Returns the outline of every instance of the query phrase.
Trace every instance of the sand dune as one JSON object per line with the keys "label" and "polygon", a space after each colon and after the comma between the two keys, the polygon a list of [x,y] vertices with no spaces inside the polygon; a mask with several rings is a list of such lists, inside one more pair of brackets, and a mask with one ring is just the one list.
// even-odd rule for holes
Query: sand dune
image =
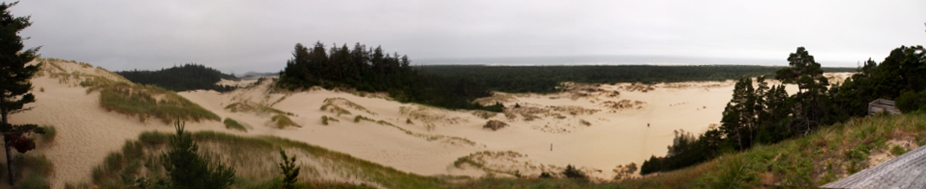
{"label": "sand dune", "polygon": [[[557,94],[512,94],[498,93],[493,98],[481,99],[482,103],[501,102],[507,107],[521,106],[502,113],[453,111],[413,104],[403,104],[378,95],[316,89],[300,92],[271,92],[270,80],[251,87],[225,93],[201,90],[177,93],[185,98],[213,112],[222,118],[232,118],[251,127],[247,132],[227,130],[221,122],[186,123],[191,130],[215,130],[249,136],[272,135],[309,143],[405,171],[426,175],[458,175],[481,176],[486,170],[504,172],[517,170],[524,175],[538,174],[545,170],[557,170],[569,164],[582,168],[596,177],[605,179],[613,177],[612,168],[633,162],[639,165],[652,155],[663,156],[673,139],[673,131],[680,129],[696,133],[705,131],[709,126],[719,124],[721,113],[732,94],[734,82],[693,82],[647,85],[621,83],[613,85],[575,85],[571,91]],[[102,162],[108,152],[118,150],[125,140],[136,138],[140,132],[151,130],[172,131],[173,127],[158,121],[142,122],[137,118],[107,111],[99,106],[99,92],[87,93],[77,79],[65,80],[47,73],[32,79],[37,102],[29,105],[33,110],[11,116],[12,123],[33,123],[56,126],[59,133],[55,142],[28,153],[45,153],[57,168],[52,179],[55,189],[65,182],[88,181],[92,167]],[[274,113],[254,111],[231,111],[225,107],[233,103],[246,103],[282,111],[300,127],[276,128],[270,121]],[[116,79],[122,78],[104,70],[79,64],[59,61],[54,64],[66,73],[84,73]],[[473,166],[454,167],[453,162],[466,155],[483,159],[484,169]],[[489,120],[505,121],[509,126],[495,131],[481,128]],[[344,111],[321,110],[325,104],[333,104]],[[338,120],[323,124],[322,116]],[[356,116],[363,116],[365,120],[355,121]]]}

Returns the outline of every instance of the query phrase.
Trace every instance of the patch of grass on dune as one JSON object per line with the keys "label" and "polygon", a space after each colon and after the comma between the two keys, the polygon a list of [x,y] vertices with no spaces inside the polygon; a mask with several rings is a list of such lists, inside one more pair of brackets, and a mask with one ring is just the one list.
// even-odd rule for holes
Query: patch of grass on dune
{"label": "patch of grass on dune", "polygon": [[225,125],[227,129],[239,130],[240,131],[247,132],[248,128],[242,124],[233,119],[229,118],[225,118],[223,122]]}
{"label": "patch of grass on dune", "polygon": [[208,120],[220,121],[219,117],[211,111],[207,110],[175,93],[159,87],[147,85],[139,85],[123,82],[117,82],[99,77],[92,77],[80,83],[83,86],[88,87],[87,94],[98,90],[100,93],[100,102],[102,107],[108,111],[113,111],[131,116],[137,116],[141,122],[153,117],[162,120],[165,124],[177,120],[203,121]]}
{"label": "patch of grass on dune", "polygon": [[302,126],[295,123],[295,122],[290,119],[287,115],[281,114],[276,114],[278,115],[274,115],[271,119],[272,123],[273,121],[277,127],[281,129],[286,127],[289,126],[300,127]]}
{"label": "patch of grass on dune", "polygon": [[50,184],[47,179],[49,177],[54,173],[54,164],[43,155],[33,155],[26,154],[19,156],[13,160],[13,166],[17,181],[14,188],[49,188]]}
{"label": "patch of grass on dune", "polygon": [[[200,145],[201,153],[208,154],[221,153],[223,157],[220,161],[224,164],[235,168],[237,179],[232,188],[267,188],[280,181],[278,168],[279,158],[278,149],[283,149],[294,154],[301,160],[315,162],[310,164],[304,163],[297,163],[301,168],[299,184],[311,188],[371,188],[370,185],[388,188],[444,188],[450,184],[440,178],[423,176],[405,172],[316,146],[296,141],[270,136],[248,137],[212,131],[202,131],[190,135]],[[100,165],[93,172],[93,180],[89,182],[67,184],[73,188],[95,185],[101,188],[124,188],[133,186],[139,177],[149,182],[155,182],[166,178],[159,157],[166,147],[170,134],[158,132],[145,132],[140,135],[138,141],[128,141],[121,152],[114,152]],[[338,178],[360,181],[366,185],[351,184],[323,179],[333,174]]]}
{"label": "patch of grass on dune", "polygon": [[287,112],[267,106],[260,104],[252,103],[245,101],[237,102],[229,104],[224,108],[232,112],[254,112],[260,114],[264,114],[268,113],[271,114],[275,114],[294,115],[291,113]]}

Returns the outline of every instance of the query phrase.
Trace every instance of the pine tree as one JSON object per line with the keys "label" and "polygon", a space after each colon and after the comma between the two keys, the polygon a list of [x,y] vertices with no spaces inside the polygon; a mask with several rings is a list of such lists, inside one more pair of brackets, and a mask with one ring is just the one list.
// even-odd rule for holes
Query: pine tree
{"label": "pine tree", "polygon": [[169,188],[187,189],[218,189],[227,188],[234,182],[235,174],[235,170],[231,168],[215,162],[211,162],[210,159],[201,157],[197,152],[199,147],[193,140],[189,133],[184,133],[184,124],[178,121],[175,125],[177,133],[175,136],[171,136],[169,143],[169,151],[161,156],[165,165],[163,165],[169,176],[171,185]]}
{"label": "pine tree", "polygon": [[300,168],[295,165],[295,156],[288,157],[282,149],[280,149],[280,154],[283,161],[282,163],[279,163],[279,166],[283,175],[283,184],[282,189],[294,189],[297,181],[297,177],[299,173]]}
{"label": "pine tree", "polygon": [[[9,3],[4,3],[0,4],[0,36],[0,114],[2,114],[2,119],[0,119],[0,130],[3,134],[7,163],[7,165],[12,165],[11,147],[15,147],[19,152],[23,153],[34,148],[34,142],[23,135],[30,132],[43,133],[42,130],[33,124],[13,125],[9,123],[9,115],[28,110],[31,108],[24,108],[25,104],[35,102],[35,97],[29,92],[33,85],[28,81],[38,70],[40,66],[36,64],[27,66],[26,64],[34,59],[39,48],[34,48],[23,50],[22,37],[19,36],[19,32],[31,25],[30,17],[15,17],[7,10],[19,2]],[[12,186],[14,184],[12,166],[7,166],[9,179]]]}

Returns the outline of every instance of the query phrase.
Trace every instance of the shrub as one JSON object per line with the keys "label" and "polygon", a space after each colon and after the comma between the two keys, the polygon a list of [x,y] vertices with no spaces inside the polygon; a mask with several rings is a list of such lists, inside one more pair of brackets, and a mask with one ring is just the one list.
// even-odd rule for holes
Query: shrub
{"label": "shrub", "polygon": [[494,120],[490,120],[484,125],[483,129],[484,128],[492,129],[494,131],[508,126],[509,125],[505,123],[500,121]]}
{"label": "shrub", "polygon": [[890,152],[895,156],[899,156],[907,152],[908,151],[904,148],[900,146],[895,146],[891,148]]}
{"label": "shrub", "polygon": [[281,129],[286,128],[284,127],[289,126],[302,127],[293,121],[286,115],[282,114],[277,114],[271,118],[271,121],[275,122],[276,126]]}
{"label": "shrub", "polygon": [[247,132],[247,127],[238,122],[237,121],[230,118],[226,118],[223,122],[225,125],[227,129],[237,130],[245,132]]}
{"label": "shrub", "polygon": [[588,178],[586,174],[580,170],[571,165],[567,165],[566,169],[562,172],[563,175],[568,178],[575,179],[586,179]]}
{"label": "shrub", "polygon": [[15,171],[21,177],[13,188],[20,188],[29,189],[33,188],[40,189],[45,189],[50,188],[50,183],[45,179],[54,173],[54,165],[43,155],[34,156],[32,155],[25,155],[15,158],[13,163]]}
{"label": "shrub", "polygon": [[167,142],[169,138],[168,137],[167,135],[155,132],[150,131],[148,132],[144,132],[139,135],[139,141],[140,141],[144,144],[150,146],[158,146],[163,144]]}
{"label": "shrub", "polygon": [[918,110],[925,107],[926,103],[926,91],[916,92],[908,91],[904,91],[896,100],[896,104],[897,108],[903,112],[910,112]]}
{"label": "shrub", "polygon": [[45,133],[42,134],[41,138],[43,142],[53,142],[55,138],[57,133],[55,128],[54,126],[46,125],[47,126],[42,126],[42,130],[43,129]]}

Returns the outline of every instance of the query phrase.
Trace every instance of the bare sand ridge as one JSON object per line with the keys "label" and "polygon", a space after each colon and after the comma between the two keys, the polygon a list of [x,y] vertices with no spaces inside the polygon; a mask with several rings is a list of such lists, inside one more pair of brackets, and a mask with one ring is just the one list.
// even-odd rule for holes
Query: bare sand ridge
{"label": "bare sand ridge", "polygon": [[[536,175],[543,171],[559,171],[568,164],[574,165],[598,178],[610,179],[616,166],[633,162],[639,165],[652,155],[663,156],[672,142],[674,131],[680,129],[698,134],[719,123],[724,107],[731,97],[734,82],[690,82],[648,85],[622,83],[607,85],[564,84],[568,92],[553,94],[514,94],[498,93],[494,96],[479,100],[480,104],[501,102],[510,109],[502,113],[475,111],[453,111],[413,104],[405,104],[390,100],[382,94],[324,90],[315,88],[301,92],[272,92],[270,79],[253,86],[226,93],[198,90],[178,94],[223,118],[232,118],[252,128],[246,133],[229,130],[220,122],[186,123],[190,130],[214,130],[249,136],[272,135],[306,142],[400,170],[425,175],[458,175],[481,176],[489,172],[502,175],[516,171],[523,175]],[[30,153],[45,154],[55,165],[53,188],[62,187],[64,182],[88,181],[93,167],[101,163],[108,153],[119,149],[126,139],[136,139],[141,132],[151,130],[171,132],[174,128],[159,121],[140,122],[138,118],[107,111],[99,106],[99,92],[89,92],[75,80],[64,80],[45,74],[32,79],[37,102],[29,105],[33,110],[13,115],[12,123],[32,123],[55,126],[59,132],[52,146],[39,145],[39,149]],[[267,111],[233,111],[225,107],[234,103],[243,103],[285,112],[299,127],[278,128],[270,119],[274,114]],[[58,61],[56,65],[68,73],[76,72],[122,79],[118,75],[87,65]],[[509,125],[496,131],[482,128],[489,119],[505,122]],[[453,165],[461,157],[468,158],[481,165]],[[333,118],[325,126],[322,116]],[[843,73],[832,78],[837,79],[849,74]],[[795,91],[797,87],[789,86],[788,91]]]}

